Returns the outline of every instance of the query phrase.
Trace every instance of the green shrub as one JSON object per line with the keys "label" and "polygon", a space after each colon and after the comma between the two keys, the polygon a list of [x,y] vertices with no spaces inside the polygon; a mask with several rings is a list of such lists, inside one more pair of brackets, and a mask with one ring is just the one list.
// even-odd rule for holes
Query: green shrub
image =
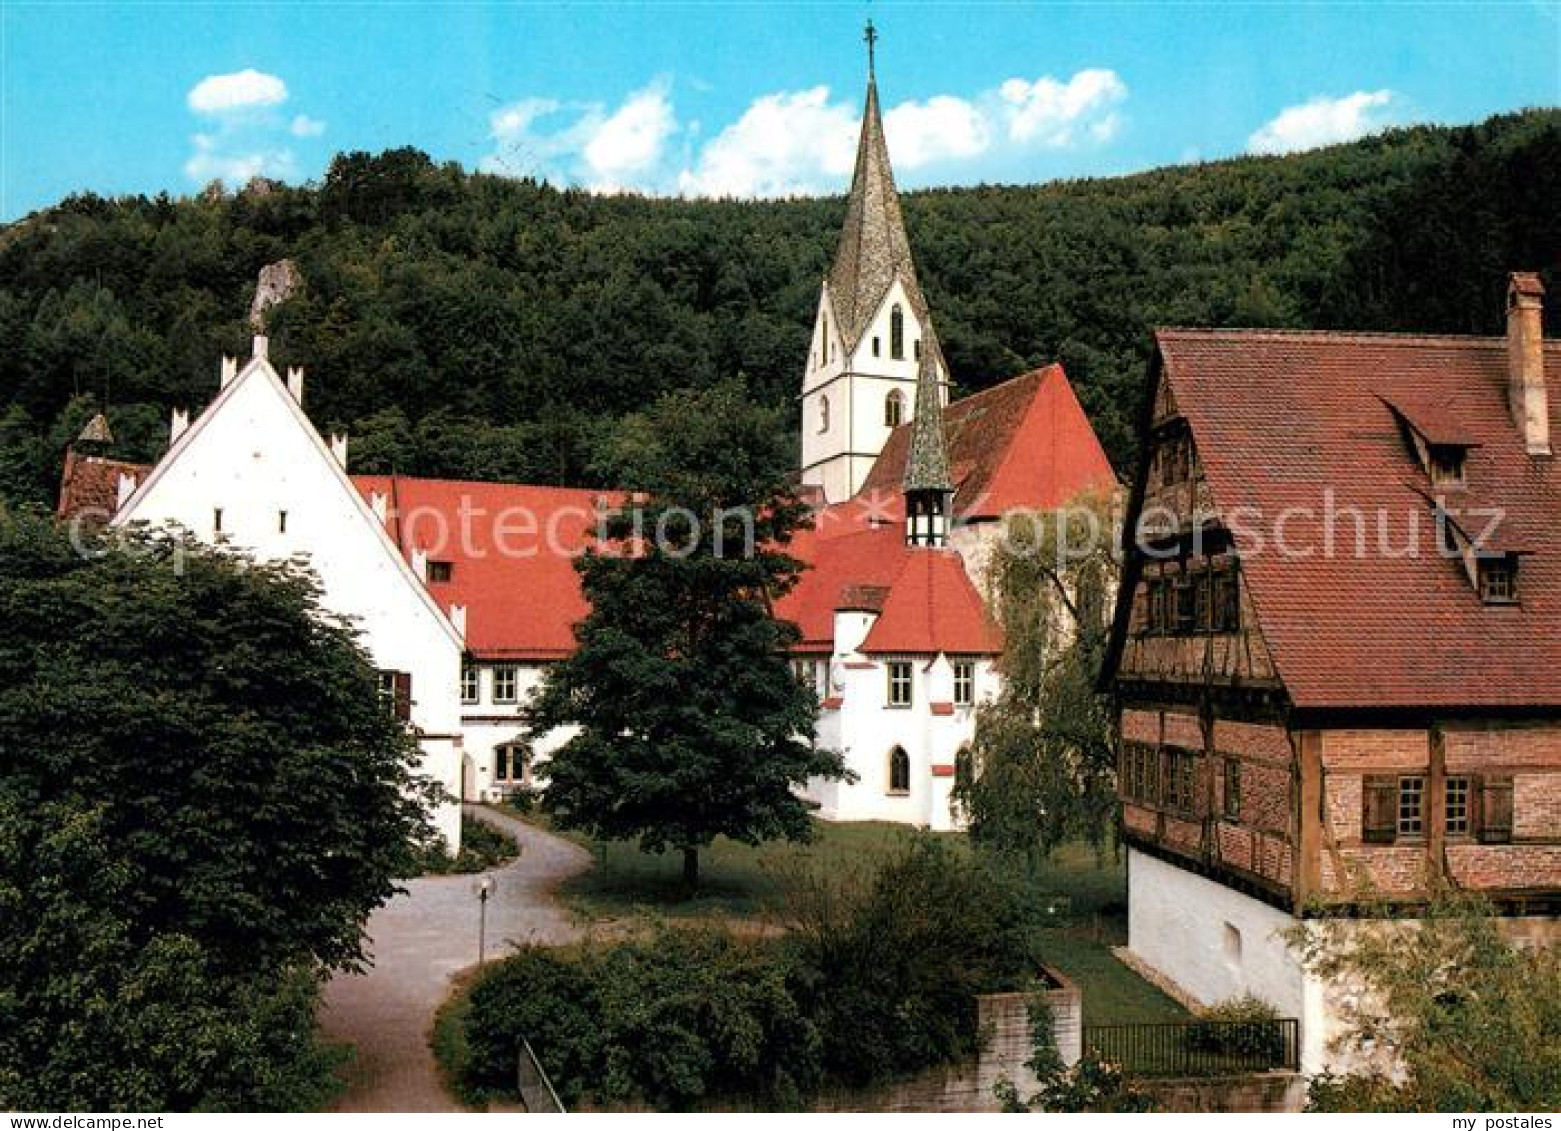
{"label": "green shrub", "polygon": [[1244,1057],[1263,1058],[1277,1064],[1283,1060],[1285,1048],[1277,1010],[1268,1003],[1251,995],[1246,995],[1219,1003],[1204,1010],[1188,1031],[1187,1040],[1189,1047],[1201,1051]]}
{"label": "green shrub", "polygon": [[426,875],[467,874],[482,872],[517,857],[520,851],[519,843],[511,836],[478,819],[463,815],[461,822],[462,847],[454,857],[443,849],[442,842],[424,851],[421,862],[421,872]]}
{"label": "green shrub", "polygon": [[827,1072],[839,1083],[860,1085],[972,1055],[978,1042],[976,994],[1023,988],[1032,982],[1038,963],[1024,905],[1013,882],[982,860],[959,854],[931,836],[917,836],[864,884],[838,878],[820,879],[794,903],[789,942],[805,975],[801,988],[805,1010],[820,1026]]}
{"label": "green shrub", "polygon": [[663,930],[647,940],[566,950],[529,948],[490,968],[471,989],[462,1064],[444,1061],[466,1094],[513,1094],[519,1041],[527,1038],[565,1102],[642,1103],[675,1108],[721,1096],[791,1106],[824,1084],[857,1085],[971,1055],[979,1041],[975,994],[1028,985],[1036,970],[1022,908],[1014,892],[983,865],[920,836],[864,883],[819,879],[793,909],[792,933],[780,939],[743,940],[715,930]]}
{"label": "green shrub", "polygon": [[512,1093],[520,1040],[528,1039],[565,1103],[577,1102],[584,1093],[601,1102],[635,1102],[680,1107],[721,1092],[787,1103],[819,1083],[821,1045],[815,1028],[800,1011],[793,990],[793,967],[784,948],[771,941],[746,941],[712,930],[664,930],[648,941],[569,952],[530,947],[496,966],[474,986],[467,1024],[467,1080],[475,1092]]}

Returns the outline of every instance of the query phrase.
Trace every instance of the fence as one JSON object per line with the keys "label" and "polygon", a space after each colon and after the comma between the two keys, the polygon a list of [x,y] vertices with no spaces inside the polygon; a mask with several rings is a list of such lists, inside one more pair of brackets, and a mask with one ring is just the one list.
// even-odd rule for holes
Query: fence
{"label": "fence", "polygon": [[1187,1077],[1299,1069],[1299,1022],[1294,1018],[1256,1021],[1205,1021],[1085,1026],[1083,1044],[1102,1058],[1119,1064],[1131,1075],[1154,1078]]}

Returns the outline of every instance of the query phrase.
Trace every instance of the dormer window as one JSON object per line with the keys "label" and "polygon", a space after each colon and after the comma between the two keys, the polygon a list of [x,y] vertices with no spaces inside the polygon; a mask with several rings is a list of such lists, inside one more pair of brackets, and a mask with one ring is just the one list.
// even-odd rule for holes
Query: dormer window
{"label": "dormer window", "polygon": [[1494,556],[1482,556],[1477,563],[1478,582],[1481,599],[1487,604],[1515,604],[1518,600],[1518,559],[1516,555],[1509,554]]}
{"label": "dormer window", "polygon": [[1465,480],[1465,463],[1466,449],[1460,446],[1444,445],[1430,445],[1428,452],[1428,467],[1433,487],[1463,487]]}

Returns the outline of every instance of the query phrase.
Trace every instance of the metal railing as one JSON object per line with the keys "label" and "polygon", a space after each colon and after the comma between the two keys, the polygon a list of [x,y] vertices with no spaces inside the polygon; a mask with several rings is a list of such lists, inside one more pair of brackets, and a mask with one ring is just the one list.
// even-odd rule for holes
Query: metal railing
{"label": "metal railing", "polygon": [[517,1076],[518,1091],[526,1113],[562,1113],[566,1110],[527,1040],[522,1039],[518,1057]]}
{"label": "metal railing", "polygon": [[1299,1021],[1294,1018],[1247,1021],[1202,1021],[1084,1026],[1083,1044],[1103,1059],[1120,1064],[1129,1075],[1156,1078],[1234,1074],[1278,1070],[1299,1070]]}

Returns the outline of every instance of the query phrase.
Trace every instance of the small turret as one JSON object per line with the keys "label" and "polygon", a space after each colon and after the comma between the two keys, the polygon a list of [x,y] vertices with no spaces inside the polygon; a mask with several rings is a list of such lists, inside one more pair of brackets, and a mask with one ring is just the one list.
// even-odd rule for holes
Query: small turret
{"label": "small turret", "polygon": [[911,442],[903,484],[906,506],[906,543],[913,546],[941,546],[946,545],[950,504],[954,488],[948,465],[942,408],[941,381],[935,337],[929,324],[926,331],[928,348],[923,350],[917,378],[915,412],[911,427]]}

